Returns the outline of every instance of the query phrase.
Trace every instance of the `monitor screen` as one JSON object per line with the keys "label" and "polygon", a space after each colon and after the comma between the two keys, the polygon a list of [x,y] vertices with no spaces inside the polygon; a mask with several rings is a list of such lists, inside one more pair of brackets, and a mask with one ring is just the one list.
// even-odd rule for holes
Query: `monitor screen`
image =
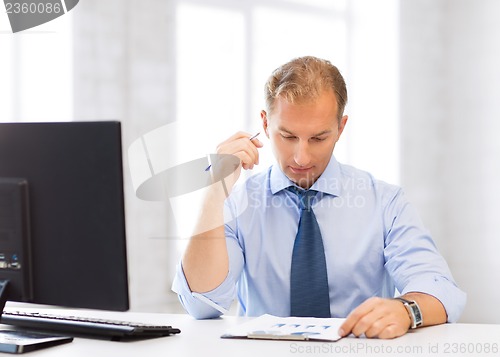
{"label": "monitor screen", "polygon": [[[91,122],[21,123],[0,123],[0,186],[4,187],[0,192],[0,280],[13,278],[13,284],[6,299],[67,307],[126,311],[129,306],[124,207],[121,132],[120,123],[115,121]],[[24,270],[24,279],[18,281],[15,275]],[[13,253],[12,246],[26,245]]]}

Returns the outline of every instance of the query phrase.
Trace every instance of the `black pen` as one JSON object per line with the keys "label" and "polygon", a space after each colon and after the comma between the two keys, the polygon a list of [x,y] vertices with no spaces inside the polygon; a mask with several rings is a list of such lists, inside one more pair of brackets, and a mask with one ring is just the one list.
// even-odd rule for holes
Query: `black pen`
{"label": "black pen", "polygon": [[[256,138],[260,133],[259,131],[258,133],[257,133],[254,135],[250,137],[249,138],[250,141]],[[210,170],[210,169],[212,165],[211,164],[204,170],[206,171]]]}

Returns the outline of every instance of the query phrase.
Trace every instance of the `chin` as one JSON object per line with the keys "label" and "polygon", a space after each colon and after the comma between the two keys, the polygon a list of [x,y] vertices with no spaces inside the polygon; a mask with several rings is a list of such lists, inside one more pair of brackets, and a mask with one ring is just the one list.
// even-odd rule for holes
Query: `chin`
{"label": "chin", "polygon": [[297,185],[302,188],[307,189],[311,187],[314,184],[315,180],[310,178],[304,177],[299,177],[289,176],[290,179]]}
{"label": "chin", "polygon": [[306,189],[312,186],[318,177],[313,173],[310,172],[305,174],[298,174],[291,169],[287,166],[285,170],[284,171],[282,167],[282,170],[288,178],[298,186],[299,186]]}

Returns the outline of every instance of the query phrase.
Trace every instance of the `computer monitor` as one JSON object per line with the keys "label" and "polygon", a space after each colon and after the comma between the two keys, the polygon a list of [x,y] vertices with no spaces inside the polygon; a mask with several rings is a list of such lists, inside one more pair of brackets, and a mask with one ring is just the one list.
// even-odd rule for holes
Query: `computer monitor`
{"label": "computer monitor", "polygon": [[83,308],[122,311],[128,310],[129,304],[122,163],[121,126],[118,121],[97,121],[93,122],[6,123],[0,123],[0,281],[7,282],[7,290],[3,297],[11,301],[20,301],[74,308]]}

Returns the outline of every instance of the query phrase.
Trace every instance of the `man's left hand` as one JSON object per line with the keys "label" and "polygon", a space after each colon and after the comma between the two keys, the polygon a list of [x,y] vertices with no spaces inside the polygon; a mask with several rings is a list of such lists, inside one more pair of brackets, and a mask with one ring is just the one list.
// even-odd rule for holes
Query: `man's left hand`
{"label": "man's left hand", "polygon": [[411,321],[408,312],[402,303],[396,300],[376,297],[372,297],[364,302],[350,313],[340,328],[338,333],[343,337],[352,333],[358,337],[364,334],[367,338],[373,338],[390,339],[404,335],[410,329]]}

